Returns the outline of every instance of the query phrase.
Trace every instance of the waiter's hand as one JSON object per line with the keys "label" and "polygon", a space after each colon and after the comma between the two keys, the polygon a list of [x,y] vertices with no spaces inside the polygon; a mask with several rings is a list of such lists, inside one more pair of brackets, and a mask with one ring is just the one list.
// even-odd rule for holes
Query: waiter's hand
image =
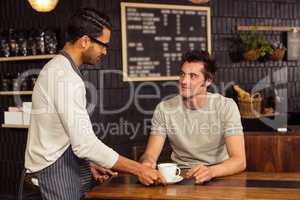
{"label": "waiter's hand", "polygon": [[196,184],[200,183],[204,183],[205,181],[209,181],[213,178],[212,169],[208,167],[200,164],[192,167],[186,174],[186,178],[195,178],[195,182]]}
{"label": "waiter's hand", "polygon": [[147,166],[153,169],[157,168],[156,167],[156,163],[148,162],[149,161],[145,161],[141,163],[142,165]]}
{"label": "waiter's hand", "polygon": [[139,181],[143,184],[147,186],[154,184],[161,184],[165,185],[166,183],[166,181],[162,175],[156,170],[148,166],[142,165],[141,166],[138,175]]}
{"label": "waiter's hand", "polygon": [[100,182],[101,183],[102,183],[109,179],[110,177],[117,176],[118,174],[117,172],[113,172],[112,170],[102,167],[91,162],[90,161],[90,166],[92,175],[95,180]]}

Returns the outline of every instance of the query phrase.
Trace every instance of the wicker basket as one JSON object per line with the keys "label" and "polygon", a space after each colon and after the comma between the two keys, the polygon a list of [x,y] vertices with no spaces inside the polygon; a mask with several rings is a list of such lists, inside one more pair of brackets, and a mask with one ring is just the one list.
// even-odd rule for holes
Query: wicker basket
{"label": "wicker basket", "polygon": [[254,50],[250,50],[244,53],[243,54],[244,59],[248,61],[254,61],[258,59],[259,57],[259,49],[252,49]]}
{"label": "wicker basket", "polygon": [[271,60],[275,61],[282,60],[285,54],[286,49],[284,48],[279,48],[275,49],[271,56],[270,55]]}
{"label": "wicker basket", "polygon": [[242,99],[238,98],[238,104],[241,116],[242,117],[254,117],[261,114],[261,105],[262,99],[260,94],[258,93],[254,95],[249,99]]}

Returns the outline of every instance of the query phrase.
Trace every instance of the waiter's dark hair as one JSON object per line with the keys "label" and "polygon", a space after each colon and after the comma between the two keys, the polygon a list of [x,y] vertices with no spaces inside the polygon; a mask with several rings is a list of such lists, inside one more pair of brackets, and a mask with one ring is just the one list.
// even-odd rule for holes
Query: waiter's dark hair
{"label": "waiter's dark hair", "polygon": [[84,35],[95,37],[101,36],[103,33],[103,28],[105,27],[109,29],[110,30],[112,30],[112,25],[108,16],[94,9],[90,8],[82,8],[78,10],[77,10],[74,15],[72,15],[67,26],[66,37],[66,41],[70,42],[74,42],[78,39]]}
{"label": "waiter's dark hair", "polygon": [[199,62],[204,64],[204,72],[203,70],[205,80],[212,79],[210,80],[214,80],[217,69],[215,61],[210,55],[207,51],[199,50],[192,50],[187,52],[183,55],[182,60],[181,66],[186,62]]}

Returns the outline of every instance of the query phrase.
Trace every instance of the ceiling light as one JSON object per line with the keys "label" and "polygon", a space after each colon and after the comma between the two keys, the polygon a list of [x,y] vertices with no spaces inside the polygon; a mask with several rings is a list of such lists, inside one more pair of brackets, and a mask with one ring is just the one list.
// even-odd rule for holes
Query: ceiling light
{"label": "ceiling light", "polygon": [[53,10],[56,6],[58,2],[58,0],[28,0],[30,4],[33,9],[39,12],[49,12]]}

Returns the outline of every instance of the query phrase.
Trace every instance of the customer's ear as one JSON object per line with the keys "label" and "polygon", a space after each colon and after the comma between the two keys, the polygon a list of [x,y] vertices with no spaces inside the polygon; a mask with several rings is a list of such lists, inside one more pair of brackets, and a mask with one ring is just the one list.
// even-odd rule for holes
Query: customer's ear
{"label": "customer's ear", "polygon": [[205,86],[208,87],[212,84],[213,80],[210,78],[208,78],[205,82]]}

